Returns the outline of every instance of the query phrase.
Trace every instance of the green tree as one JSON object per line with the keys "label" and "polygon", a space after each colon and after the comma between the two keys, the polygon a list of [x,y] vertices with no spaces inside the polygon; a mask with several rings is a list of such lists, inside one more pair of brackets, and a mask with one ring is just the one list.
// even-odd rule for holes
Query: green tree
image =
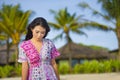
{"label": "green tree", "polygon": [[[100,25],[96,27],[97,26],[93,26],[94,25],[98,24],[94,22],[93,22],[92,26],[90,26],[87,26],[92,23],[87,21],[90,21],[88,20],[83,18],[83,15],[77,16],[76,13],[74,13],[71,15],[67,10],[67,8],[63,9],[62,9],[57,12],[53,10],[50,10],[50,12],[54,14],[54,18],[56,22],[49,22],[49,26],[50,24],[54,29],[59,30],[61,30],[61,33],[54,38],[56,39],[61,38],[66,39],[67,43],[68,45],[69,43],[69,51],[71,46],[70,43],[72,42],[71,33],[74,34],[72,33],[79,35],[84,35],[88,36],[87,35],[82,29],[85,29],[89,27],[92,28],[97,28],[99,30],[109,31],[110,29],[104,25]],[[72,58],[71,54],[69,54],[69,58],[70,72],[72,68],[71,69],[71,64]]]}
{"label": "green tree", "polygon": [[[62,9],[57,12],[53,10],[50,10],[51,13],[54,14],[54,18],[56,22],[48,22],[50,26],[51,26],[55,29],[57,30],[61,30],[61,33],[54,38],[55,40],[61,38],[62,39],[66,39],[66,41],[69,46],[69,51],[71,46],[70,44],[72,41],[72,39],[70,35],[71,35],[71,33],[77,34],[80,35],[87,35],[79,28],[81,28],[83,27],[78,25],[80,25],[79,20],[82,19],[82,16],[78,16],[77,18],[76,14],[77,13],[75,13],[71,15],[67,10],[67,8],[63,9]],[[72,57],[70,53],[69,55],[69,59],[70,73],[72,69],[71,65]]]}
{"label": "green tree", "polygon": [[102,4],[102,10],[104,11],[101,12],[97,10],[96,10],[86,3],[84,2],[79,4],[79,7],[86,9],[86,8],[92,11],[93,15],[96,16],[102,17],[105,21],[107,21],[113,25],[108,26],[110,25],[99,23],[101,22],[91,21],[86,22],[86,26],[88,26],[99,27],[97,28],[103,27],[103,28],[112,30],[116,35],[118,40],[118,48],[119,46],[118,50],[119,48],[118,57],[119,61],[120,59],[120,0],[98,0],[98,2]]}
{"label": "green tree", "polygon": [[[50,10],[51,13],[54,14],[54,18],[56,22],[48,22],[50,26],[51,26],[55,29],[57,30],[61,30],[61,32],[57,37],[56,35],[55,39],[62,38],[60,39],[65,38],[66,39],[67,43],[73,42],[72,41],[72,39],[70,35],[72,33],[84,35],[85,35],[87,34],[83,32],[80,28],[84,27],[79,23],[80,18],[82,21],[82,14],[81,16],[77,16],[76,13],[74,13],[71,15],[67,10],[67,8],[64,9],[60,9],[58,12],[53,10]],[[64,36],[65,34],[65,37]]]}
{"label": "green tree", "polygon": [[0,11],[0,27],[3,31],[7,37],[8,36],[12,41],[12,44],[15,45],[16,45],[16,51],[17,49],[16,54],[16,64],[17,62],[17,57],[18,49],[18,45],[20,41],[20,39],[24,32],[25,32],[26,26],[28,22],[28,20],[31,14],[31,10],[30,12],[29,10],[24,12],[25,11],[20,10],[20,5],[19,4],[14,6],[10,5],[3,5],[1,10]]}

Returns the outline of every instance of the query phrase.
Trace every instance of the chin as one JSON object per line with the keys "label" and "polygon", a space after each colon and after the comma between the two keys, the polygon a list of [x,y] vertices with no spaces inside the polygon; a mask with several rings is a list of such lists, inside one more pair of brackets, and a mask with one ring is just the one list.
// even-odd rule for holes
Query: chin
{"label": "chin", "polygon": [[40,41],[43,39],[39,38],[36,40]]}

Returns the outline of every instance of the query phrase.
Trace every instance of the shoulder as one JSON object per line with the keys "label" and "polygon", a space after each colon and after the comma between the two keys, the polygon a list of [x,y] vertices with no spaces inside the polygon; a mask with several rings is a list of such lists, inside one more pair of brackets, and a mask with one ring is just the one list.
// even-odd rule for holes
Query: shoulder
{"label": "shoulder", "polygon": [[53,41],[49,39],[45,38],[44,41],[47,42],[52,43]]}
{"label": "shoulder", "polygon": [[29,44],[29,40],[25,41],[23,41],[20,43],[20,47],[25,45],[28,44]]}
{"label": "shoulder", "polygon": [[51,45],[54,45],[53,41],[49,39],[44,39],[44,42]]}

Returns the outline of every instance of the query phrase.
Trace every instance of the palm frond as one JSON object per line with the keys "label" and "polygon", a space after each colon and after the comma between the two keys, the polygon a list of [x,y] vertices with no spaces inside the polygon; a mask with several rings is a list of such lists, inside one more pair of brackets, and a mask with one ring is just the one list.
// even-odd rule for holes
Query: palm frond
{"label": "palm frond", "polygon": [[7,27],[1,22],[0,21],[0,26],[3,31],[9,35],[11,35],[11,33]]}
{"label": "palm frond", "polygon": [[83,9],[88,8],[90,8],[89,4],[86,3],[86,2],[82,2],[78,4],[79,7]]}
{"label": "palm frond", "polygon": [[0,40],[6,40],[7,38],[7,36],[5,35],[0,34]]}
{"label": "palm frond", "polygon": [[55,11],[51,9],[49,10],[50,12],[51,13],[55,15],[57,14],[56,11]]}
{"label": "palm frond", "polygon": [[16,26],[18,31],[20,32],[24,32],[24,29],[26,26],[31,13],[31,11],[26,11],[22,16],[20,19],[19,24]]}
{"label": "palm frond", "polygon": [[18,9],[21,7],[18,5],[11,7],[9,14],[9,19],[12,21],[16,20],[15,19],[15,17],[18,13]]}
{"label": "palm frond", "polygon": [[81,2],[78,6],[81,8],[88,9],[92,11],[93,16],[97,15],[98,16],[102,17],[104,20],[112,22],[114,24],[116,23],[111,19],[113,18],[108,15],[102,13],[98,11],[93,8],[88,4],[84,2],[82,4]]}
{"label": "palm frond", "polygon": [[94,29],[92,28],[105,31],[111,31],[112,29],[112,27],[107,25],[102,24],[95,22],[90,21],[92,22],[85,22],[84,25],[86,28],[91,29],[91,28]]}
{"label": "palm frond", "polygon": [[85,35],[87,37],[89,36],[83,31],[79,29],[75,29],[77,30],[71,30],[72,32],[78,35]]}
{"label": "palm frond", "polygon": [[55,29],[60,29],[62,27],[58,24],[52,23],[53,22],[49,22],[47,23]]}
{"label": "palm frond", "polygon": [[56,41],[58,39],[62,39],[63,37],[63,32],[59,34],[54,38],[53,37],[53,41]]}

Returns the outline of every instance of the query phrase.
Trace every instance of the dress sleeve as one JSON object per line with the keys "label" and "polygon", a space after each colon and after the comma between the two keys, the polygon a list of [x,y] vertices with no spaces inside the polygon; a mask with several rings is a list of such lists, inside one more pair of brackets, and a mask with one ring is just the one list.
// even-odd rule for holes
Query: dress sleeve
{"label": "dress sleeve", "polygon": [[19,50],[18,61],[18,62],[23,63],[21,62],[26,62],[27,60],[27,59],[26,55],[24,51],[20,46]]}
{"label": "dress sleeve", "polygon": [[60,54],[53,43],[52,42],[52,46],[51,55],[52,60],[53,59],[59,56]]}

